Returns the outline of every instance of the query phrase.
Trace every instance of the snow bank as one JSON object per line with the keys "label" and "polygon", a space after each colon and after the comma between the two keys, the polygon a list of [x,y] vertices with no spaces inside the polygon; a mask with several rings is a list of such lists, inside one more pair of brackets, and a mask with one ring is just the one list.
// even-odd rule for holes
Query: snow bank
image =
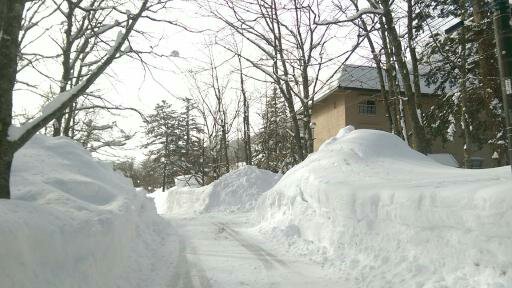
{"label": "snow bank", "polygon": [[202,195],[202,203],[204,203],[203,212],[224,211],[248,211],[254,209],[257,201],[262,194],[274,186],[280,178],[282,176],[266,170],[259,169],[253,166],[246,166],[230,172],[224,175],[212,183],[207,187]]}
{"label": "snow bank", "polygon": [[346,128],[335,137],[329,140],[315,153],[284,175],[280,182],[262,196],[256,208],[261,223],[259,231],[289,246],[293,252],[307,255],[320,262],[341,269],[354,283],[354,287],[512,287],[512,183],[509,167],[483,170],[463,170],[442,165],[411,149],[399,138],[386,132],[371,130],[355,130]]}
{"label": "snow bank", "polygon": [[245,166],[236,170],[229,172],[207,186],[199,187],[184,187],[176,186],[164,192],[156,191],[150,195],[154,200],[159,214],[195,214],[211,212],[240,212],[253,210],[260,196],[269,189],[275,185],[282,175],[277,174],[251,166]]}
{"label": "snow bank", "polygon": [[160,188],[147,196],[154,199],[155,206],[158,214],[163,215],[179,214],[184,215],[192,215],[200,213],[204,207],[204,205],[201,201],[201,196],[205,189],[205,187],[187,187],[175,186],[163,192]]}
{"label": "snow bank", "polygon": [[165,287],[175,260],[177,241],[168,225],[155,212],[154,206],[145,198],[143,193],[137,193],[128,179],[116,172],[107,164],[94,161],[80,145],[64,138],[53,138],[37,135],[15,155],[12,178],[13,200],[0,200],[0,287]]}

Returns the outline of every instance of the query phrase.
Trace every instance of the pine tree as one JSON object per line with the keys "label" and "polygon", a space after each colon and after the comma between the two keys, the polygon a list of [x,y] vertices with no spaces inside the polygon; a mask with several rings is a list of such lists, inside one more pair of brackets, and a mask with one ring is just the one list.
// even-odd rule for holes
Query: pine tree
{"label": "pine tree", "polygon": [[171,155],[178,150],[175,144],[177,144],[180,132],[177,126],[178,113],[165,100],[155,106],[154,113],[148,117],[146,125],[146,134],[149,140],[144,146],[150,149],[147,155],[150,157],[158,171],[161,171],[162,183],[162,189],[165,190],[165,188],[173,185],[173,177],[170,176],[173,174]]}
{"label": "pine tree", "polygon": [[195,108],[190,100],[184,99],[185,106],[183,111],[175,111],[168,102],[163,101],[155,106],[154,113],[148,116],[146,130],[146,134],[149,140],[144,146],[149,148],[148,156],[153,162],[155,169],[159,171],[162,182],[162,187],[164,191],[166,187],[174,186],[174,177],[185,175],[193,175],[200,184],[203,159],[202,158],[202,143],[201,138],[203,131],[201,126],[192,112]]}
{"label": "pine tree", "polygon": [[184,105],[184,109],[179,116],[180,119],[177,125],[184,133],[183,142],[183,149],[179,163],[182,163],[181,167],[177,167],[178,172],[182,175],[192,175],[198,183],[204,184],[203,178],[203,173],[204,169],[203,165],[204,161],[203,156],[203,142],[202,138],[204,133],[204,130],[197,117],[194,112],[198,109],[197,108],[191,98],[183,98],[182,101]]}
{"label": "pine tree", "polygon": [[287,170],[298,160],[294,158],[293,136],[291,132],[289,116],[286,105],[283,99],[277,95],[275,87],[272,94],[267,97],[262,115],[263,121],[262,127],[255,138],[254,153],[254,161],[257,167],[275,172],[283,172]]}
{"label": "pine tree", "polygon": [[[466,23],[455,33],[448,35],[435,34],[430,36],[423,51],[421,60],[427,69],[426,74],[428,82],[436,87],[437,92],[441,95],[433,106],[425,115],[424,120],[432,137],[439,138],[444,142],[451,141],[453,137],[460,137],[464,139],[466,166],[468,166],[472,151],[481,149],[484,144],[490,143],[495,151],[500,151],[505,159],[506,147],[504,128],[504,120],[501,114],[501,98],[498,87],[499,83],[496,77],[498,70],[495,52],[495,48],[492,43],[492,21],[485,21],[473,23],[468,19],[475,13],[474,8],[465,1],[451,1],[426,2],[425,6],[429,16],[429,22],[440,21],[451,18],[460,19]],[[493,46],[482,54],[481,42]],[[478,13],[490,13],[490,9]],[[483,35],[482,30],[491,31]]]}

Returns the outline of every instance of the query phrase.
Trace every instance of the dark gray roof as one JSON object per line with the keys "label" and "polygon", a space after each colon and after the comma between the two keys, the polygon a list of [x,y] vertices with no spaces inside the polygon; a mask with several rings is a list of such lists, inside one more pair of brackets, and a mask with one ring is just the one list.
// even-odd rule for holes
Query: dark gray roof
{"label": "dark gray roof", "polygon": [[[380,85],[378,75],[378,71],[376,67],[356,65],[347,64],[342,68],[340,76],[338,80],[338,86],[341,88],[354,88],[359,89],[380,90]],[[434,94],[434,86],[428,87],[426,84],[424,77],[420,76],[420,84],[421,92],[427,94]],[[399,81],[400,87],[403,91],[403,82],[399,75]],[[387,89],[387,80],[385,72],[384,76],[386,87]]]}
{"label": "dark gray roof", "polygon": [[[316,98],[315,102],[319,102],[326,98],[335,91],[341,89],[359,89],[380,91],[380,85],[378,77],[377,67],[348,64],[345,64],[341,70],[337,85]],[[427,87],[424,77],[420,77],[420,88],[422,93],[429,94],[434,94],[434,87]],[[403,83],[400,76],[399,81],[400,88],[403,92]],[[384,72],[384,77],[386,89],[388,88],[386,75]]]}

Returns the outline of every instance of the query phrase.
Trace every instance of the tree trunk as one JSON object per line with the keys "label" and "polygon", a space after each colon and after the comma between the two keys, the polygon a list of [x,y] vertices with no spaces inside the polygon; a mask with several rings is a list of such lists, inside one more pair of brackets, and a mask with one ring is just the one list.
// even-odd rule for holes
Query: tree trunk
{"label": "tree trunk", "polygon": [[201,144],[201,159],[202,159],[200,164],[201,174],[201,186],[207,185],[206,184],[206,179],[207,175],[206,172],[206,168],[205,166],[207,162],[206,155],[204,139],[201,138],[200,142]]}
{"label": "tree trunk", "polygon": [[[1,153],[0,160],[0,199],[10,199],[10,175],[11,167],[14,155],[6,143],[0,143],[0,149]],[[0,142],[7,142],[3,139],[1,139]]]}
{"label": "tree trunk", "polygon": [[403,103],[403,100],[401,94],[399,94],[398,99],[399,118],[401,129],[402,129],[401,132],[403,136],[404,141],[409,145],[409,144],[411,141],[410,136],[408,132],[408,126],[405,115],[406,114],[404,110],[405,110]]}
{"label": "tree trunk", "polygon": [[222,151],[221,152],[223,156],[222,157],[224,161],[223,166],[224,164],[224,173],[228,173],[230,171],[229,164],[228,144],[227,140],[227,136],[226,117],[224,112],[223,115],[223,122],[224,122],[221,127],[221,147]]}
{"label": "tree trunk", "polygon": [[381,92],[381,96],[385,104],[389,127],[391,132],[395,133],[396,130],[395,119],[390,107],[390,103],[385,83],[383,72],[383,68],[381,62],[370,34],[369,35],[369,30],[364,20],[361,21],[363,30],[367,35],[368,34],[366,38],[370,48],[370,52],[372,53],[372,57],[376,66],[380,87]]}
{"label": "tree trunk", "polygon": [[424,128],[421,124],[417,112],[417,106],[413,88],[411,84],[410,75],[406,62],[403,56],[402,44],[398,35],[398,33],[394,25],[394,21],[390,7],[389,0],[382,0],[383,15],[385,20],[386,28],[392,46],[393,46],[394,54],[404,86],[405,94],[407,98],[407,112],[410,123],[411,133],[412,131],[413,146],[416,150],[424,154],[428,153],[430,149]]}
{"label": "tree trunk", "polygon": [[66,118],[62,132],[64,136],[69,137],[71,136],[71,127],[74,117],[74,111],[75,103],[71,103],[73,104],[69,105],[68,110],[66,117]]}
{"label": "tree trunk", "polygon": [[2,0],[0,3],[0,198],[10,199],[10,172],[15,150],[8,138],[9,134],[9,128],[12,123],[12,98],[17,69],[17,58],[19,46],[18,40],[22,19],[25,2],[24,0]]}
{"label": "tree trunk", "polygon": [[[468,169],[471,168],[471,156],[472,152],[471,137],[470,125],[468,120],[467,109],[467,102],[468,100],[466,80],[467,76],[467,54],[467,34],[466,27],[462,27],[459,33],[459,38],[461,49],[460,55],[461,59],[460,68],[459,68],[461,77],[459,85],[460,85],[460,95],[461,99],[460,104],[461,121],[464,134],[464,167]],[[461,21],[466,21],[465,1],[463,0],[459,4],[462,10]]]}
{"label": "tree trunk", "polygon": [[[59,87],[59,93],[66,91],[71,77],[71,53],[74,40],[72,39],[73,21],[73,17],[74,13],[75,5],[72,1],[66,0],[68,9],[65,13],[66,21],[66,28],[64,32],[65,37],[64,42],[62,49],[63,56],[62,65],[62,74]],[[63,124],[65,113],[66,112],[62,112],[55,120],[53,127],[54,128],[53,133],[54,138],[63,134]]]}
{"label": "tree trunk", "polygon": [[305,55],[303,45],[302,46],[302,56],[303,60],[301,76],[302,80],[303,99],[302,108],[303,115],[302,119],[304,123],[303,122],[304,144],[305,148],[304,151],[305,157],[314,151],[314,145],[313,132],[311,126],[311,119],[313,100],[310,95],[309,86],[309,78],[308,69],[309,65],[306,59],[307,56]]}
{"label": "tree trunk", "polygon": [[243,104],[243,135],[244,151],[245,161],[246,165],[252,165],[252,154],[251,143],[250,128],[249,103],[247,95],[245,88],[245,82],[243,76],[243,69],[241,61],[241,56],[238,57],[240,72],[240,78],[241,92],[243,99],[242,98]]}
{"label": "tree trunk", "polygon": [[498,61],[496,53],[490,51],[496,51],[495,39],[488,34],[492,34],[493,15],[487,1],[483,0],[471,0],[473,21],[475,25],[473,26],[473,40],[477,45],[479,74],[480,94],[483,96],[484,104],[482,108],[482,112],[477,119],[477,121],[485,123],[485,139],[490,139],[495,138],[499,131],[506,127],[504,118],[493,110],[493,102],[497,100],[501,94],[501,90],[498,72]]}
{"label": "tree trunk", "polygon": [[383,19],[381,17],[379,20],[381,38],[382,42],[382,47],[384,54],[386,65],[385,71],[387,76],[388,90],[391,96],[390,98],[391,114],[394,120],[394,129],[393,133],[403,139],[406,139],[406,135],[403,134],[401,121],[400,120],[400,108],[399,102],[400,92],[397,86],[397,75],[395,67],[392,63],[393,54],[390,47],[389,48],[388,42],[385,24]]}
{"label": "tree trunk", "polygon": [[418,102],[421,96],[421,90],[419,73],[418,60],[414,42],[413,17],[413,5],[412,0],[407,0],[407,36],[410,59],[411,67],[412,65],[413,79],[413,83],[415,102],[419,104],[422,104]]}
{"label": "tree trunk", "polygon": [[[481,77],[482,91],[487,103],[491,103],[493,100],[495,95],[499,95],[499,83],[497,79],[498,65],[495,53],[490,53],[490,51],[495,51],[496,47],[494,43],[494,37],[489,37],[489,31],[482,29],[477,29],[474,36],[476,40],[477,45],[479,65]],[[473,19],[476,24],[482,24],[492,18],[492,14],[488,13],[488,8],[486,8],[487,4],[485,0],[471,0],[473,9]]]}
{"label": "tree trunk", "polygon": [[169,141],[169,136],[167,131],[166,130],[165,142],[164,146],[165,145],[164,149],[165,151],[163,171],[162,187],[162,191],[165,192],[166,188],[167,176],[167,167],[169,155],[169,151],[168,147]]}
{"label": "tree trunk", "polygon": [[[272,16],[276,22],[274,41],[274,51],[276,60],[274,63],[274,73],[276,76],[276,83],[280,90],[284,98],[289,111],[294,135],[296,157],[298,157],[299,161],[303,161],[305,158],[301,135],[301,131],[293,99],[292,87],[290,87],[289,78],[290,74],[288,70],[284,54],[284,50],[282,40],[281,24],[279,17],[276,1],[272,1]],[[284,90],[279,76],[280,74],[277,64],[277,59],[279,59],[282,65],[284,80]]]}
{"label": "tree trunk", "polygon": [[244,145],[245,157],[245,161],[247,165],[252,165],[252,155],[251,138],[250,131],[249,110],[249,105],[246,96],[244,96],[244,120],[243,118],[244,126]]}
{"label": "tree trunk", "polygon": [[287,107],[290,114],[290,119],[292,123],[293,135],[295,152],[295,156],[300,160],[298,161],[303,161],[305,158],[303,151],[302,138],[301,140],[299,122],[296,111],[294,107],[293,99],[289,97],[285,96],[284,96]]}

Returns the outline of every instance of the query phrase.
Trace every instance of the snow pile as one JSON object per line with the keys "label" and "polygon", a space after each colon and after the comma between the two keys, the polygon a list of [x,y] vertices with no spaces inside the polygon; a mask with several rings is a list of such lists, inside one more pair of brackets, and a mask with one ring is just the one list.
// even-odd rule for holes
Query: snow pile
{"label": "snow pile", "polygon": [[279,180],[281,175],[277,174],[251,166],[245,166],[236,170],[229,172],[207,186],[199,187],[184,187],[176,186],[164,192],[156,191],[148,196],[154,198],[156,207],[159,214],[195,214],[211,212],[241,212],[248,211],[254,208],[260,196],[275,185]]}
{"label": "snow pile", "polygon": [[509,167],[483,170],[463,170],[442,165],[411,149],[399,138],[386,132],[371,130],[354,130],[346,127],[340,134],[326,142],[320,150],[292,169],[270,190],[262,196],[256,208],[258,216],[261,220],[259,231],[289,246],[293,252],[307,255],[320,262],[340,269],[353,283],[353,287],[512,287],[512,183]]}
{"label": "snow pile", "polygon": [[177,214],[184,215],[192,215],[200,213],[204,207],[201,201],[201,196],[206,187],[185,187],[175,186],[165,191],[158,189],[147,196],[154,199],[156,209],[158,214],[163,215]]}
{"label": "snow pile", "polygon": [[236,170],[230,172],[224,175],[212,183],[207,187],[202,195],[202,203],[204,203],[203,212],[222,211],[248,211],[254,209],[258,199],[265,192],[274,186],[282,176],[266,170],[259,169],[253,166],[245,166]]}
{"label": "snow pile", "polygon": [[15,155],[11,183],[13,199],[0,201],[0,287],[166,287],[176,258],[177,241],[168,225],[155,212],[153,205],[141,193],[137,193],[128,179],[116,172],[107,164],[94,161],[80,145],[64,138],[53,138],[37,135]]}

